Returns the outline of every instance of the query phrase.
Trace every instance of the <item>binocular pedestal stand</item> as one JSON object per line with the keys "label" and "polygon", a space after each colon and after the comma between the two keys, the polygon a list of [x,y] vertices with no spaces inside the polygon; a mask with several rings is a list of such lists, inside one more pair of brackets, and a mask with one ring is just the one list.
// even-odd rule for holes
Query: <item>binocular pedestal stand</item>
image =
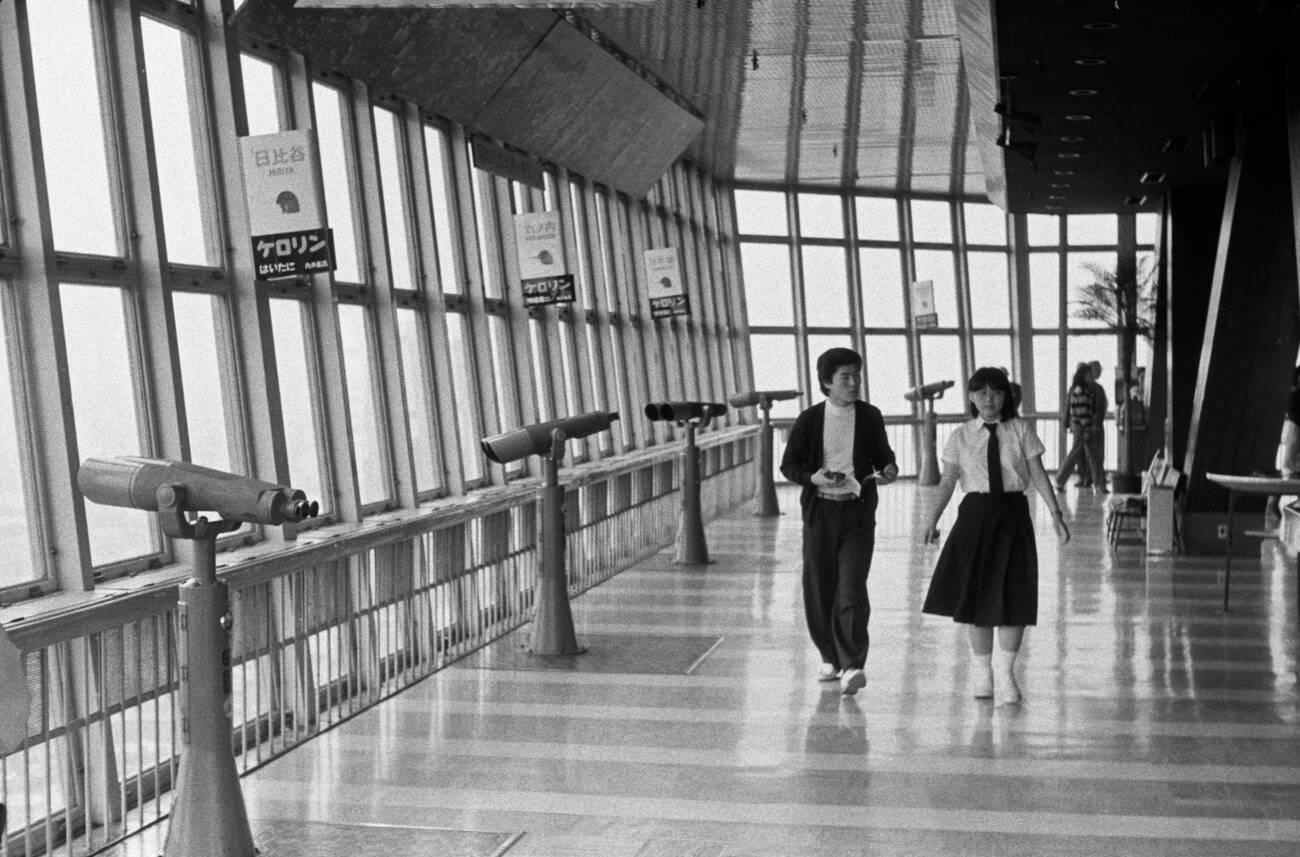
{"label": "binocular pedestal stand", "polygon": [[181,730],[182,744],[179,776],[164,851],[165,857],[252,857],[256,854],[232,750],[232,681],[230,634],[232,625],[227,586],[216,578],[216,538],[241,526],[239,521],[199,519],[191,524],[184,513],[184,485],[160,486],[158,512],[163,530],[172,537],[193,541],[192,578],[181,586],[178,607]]}
{"label": "binocular pedestal stand", "polygon": [[544,481],[541,506],[541,561],[530,650],[534,655],[581,654],[587,650],[577,643],[567,587],[565,521],[564,508],[565,492],[558,480],[558,469],[565,450],[566,433],[557,427],[551,432],[552,446],[549,456],[544,457]]}
{"label": "binocular pedestal stand", "polygon": [[924,486],[931,486],[939,484],[940,478],[937,449],[937,423],[934,411],[934,398],[926,397],[925,402],[925,408],[922,419],[922,462],[921,469],[918,475],[918,484]]}
{"label": "binocular pedestal stand", "polygon": [[682,454],[681,510],[675,560],[676,564],[711,564],[705,537],[701,506],[700,455],[695,440],[697,424],[693,419],[678,424],[686,427],[686,444]]}
{"label": "binocular pedestal stand", "polygon": [[777,498],[774,481],[774,463],[773,430],[770,419],[771,400],[764,398],[758,403],[763,417],[760,438],[760,448],[758,486],[758,494],[755,515],[759,517],[775,517],[781,515]]}

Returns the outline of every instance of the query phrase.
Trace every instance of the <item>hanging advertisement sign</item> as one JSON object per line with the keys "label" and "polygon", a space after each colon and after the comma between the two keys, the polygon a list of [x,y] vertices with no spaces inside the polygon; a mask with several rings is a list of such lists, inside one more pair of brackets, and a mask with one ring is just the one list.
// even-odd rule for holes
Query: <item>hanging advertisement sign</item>
{"label": "hanging advertisement sign", "polygon": [[242,137],[239,141],[256,277],[266,280],[329,272],[334,269],[332,234],[325,224],[319,162],[314,136],[309,128],[271,134]]}
{"label": "hanging advertisement sign", "polygon": [[649,295],[650,308],[652,318],[661,318],[682,315],[689,315],[689,304],[681,274],[676,248],[668,248],[645,250],[644,259]]}
{"label": "hanging advertisement sign", "polygon": [[519,267],[524,305],[529,306],[574,302],[577,298],[573,275],[567,272],[564,256],[558,212],[548,211],[515,215],[516,253]]}
{"label": "hanging advertisement sign", "polygon": [[933,281],[929,280],[913,281],[911,288],[912,308],[913,319],[916,329],[920,330],[938,328],[938,317],[935,307]]}

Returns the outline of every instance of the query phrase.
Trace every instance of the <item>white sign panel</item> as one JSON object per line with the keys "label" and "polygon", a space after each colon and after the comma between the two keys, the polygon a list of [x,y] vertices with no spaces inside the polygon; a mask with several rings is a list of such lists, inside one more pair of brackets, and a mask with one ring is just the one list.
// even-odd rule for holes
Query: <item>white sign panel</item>
{"label": "white sign panel", "polygon": [[689,304],[683,282],[676,249],[670,248],[645,250],[644,258],[652,318],[658,318],[689,314]]}
{"label": "white sign panel", "polygon": [[327,272],[333,269],[332,239],[323,215],[323,194],[318,181],[320,171],[315,139],[309,128],[271,134],[242,137],[239,141],[256,274],[261,280]]}
{"label": "white sign panel", "polygon": [[933,280],[922,280],[912,282],[912,314],[917,329],[930,329],[938,326],[938,318],[934,300]]}
{"label": "white sign panel", "polygon": [[573,302],[577,299],[573,276],[566,271],[558,212],[548,211],[515,215],[516,251],[525,306]]}

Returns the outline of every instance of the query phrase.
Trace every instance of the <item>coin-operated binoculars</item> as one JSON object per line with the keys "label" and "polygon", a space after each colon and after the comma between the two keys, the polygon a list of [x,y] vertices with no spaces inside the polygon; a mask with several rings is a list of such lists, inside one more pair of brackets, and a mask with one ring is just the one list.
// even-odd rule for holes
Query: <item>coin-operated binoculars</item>
{"label": "coin-operated binoculars", "polygon": [[758,495],[755,514],[760,517],[771,517],[780,516],[780,512],[775,489],[774,474],[773,432],[770,420],[770,409],[774,402],[798,398],[801,394],[801,390],[782,390],[780,391],[756,391],[734,395],[729,401],[732,406],[738,408],[757,405],[761,411],[762,425],[760,440]]}
{"label": "coin-operated binoculars", "polygon": [[[173,538],[193,541],[192,577],[180,587],[178,610],[182,751],[179,776],[165,846],[166,857],[189,857],[200,854],[228,857],[253,857],[255,851],[232,751],[232,681],[230,636],[233,624],[227,585],[216,579],[216,542],[218,535],[235,530],[245,522],[267,525],[294,523],[316,516],[319,506],[299,490],[179,461],[133,457],[86,459],[78,471],[78,486],[87,499],[96,503],[156,512],[163,531]],[[216,519],[199,516],[200,512],[216,513]]]}
{"label": "coin-operated binoculars", "polygon": [[943,396],[944,392],[956,383],[950,380],[933,383],[914,388],[904,394],[904,398],[911,402],[923,401],[925,403],[922,418],[922,464],[917,484],[929,486],[940,483],[940,475],[938,466],[936,418],[934,412],[934,400]]}
{"label": "coin-operated binoculars", "polygon": [[528,426],[482,439],[480,448],[493,463],[505,464],[530,455],[542,456],[544,464],[544,479],[541,498],[541,561],[530,649],[533,654],[580,654],[586,650],[577,643],[567,588],[564,500],[565,493],[558,480],[558,467],[564,456],[566,439],[581,438],[606,429],[618,418],[618,412],[592,412]]}
{"label": "coin-operated binoculars", "polygon": [[653,421],[670,421],[686,428],[686,444],[682,454],[682,499],[675,562],[682,564],[710,564],[704,533],[700,496],[700,461],[695,439],[696,428],[707,427],[713,417],[725,415],[726,405],[719,403],[691,401],[652,403],[645,406],[646,416]]}

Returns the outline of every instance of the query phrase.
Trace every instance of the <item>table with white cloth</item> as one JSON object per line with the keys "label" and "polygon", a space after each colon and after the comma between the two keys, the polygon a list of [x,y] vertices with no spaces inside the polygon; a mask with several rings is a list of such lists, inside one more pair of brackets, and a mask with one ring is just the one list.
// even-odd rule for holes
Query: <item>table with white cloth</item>
{"label": "table with white cloth", "polygon": [[[1300,479],[1262,476],[1241,476],[1224,474],[1206,473],[1206,479],[1225,488],[1228,492],[1227,527],[1224,574],[1224,595],[1223,608],[1225,612],[1229,610],[1229,597],[1232,555],[1234,512],[1238,495],[1252,495],[1271,496],[1300,494]],[[1300,555],[1300,526],[1284,527],[1277,531],[1262,532],[1257,535],[1282,538],[1287,549]],[[1290,508],[1290,514],[1294,516],[1298,513]],[[1300,592],[1296,597],[1300,603]]]}

